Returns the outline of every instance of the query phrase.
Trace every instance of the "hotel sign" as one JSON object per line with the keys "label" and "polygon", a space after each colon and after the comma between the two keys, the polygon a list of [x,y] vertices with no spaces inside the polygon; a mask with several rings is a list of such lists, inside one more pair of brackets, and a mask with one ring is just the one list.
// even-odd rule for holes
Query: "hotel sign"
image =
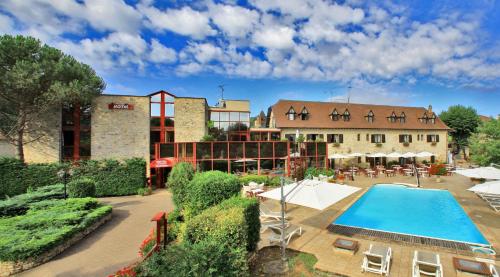
{"label": "hotel sign", "polygon": [[131,104],[129,104],[109,103],[108,106],[109,109],[112,110],[133,110],[134,108],[135,107]]}

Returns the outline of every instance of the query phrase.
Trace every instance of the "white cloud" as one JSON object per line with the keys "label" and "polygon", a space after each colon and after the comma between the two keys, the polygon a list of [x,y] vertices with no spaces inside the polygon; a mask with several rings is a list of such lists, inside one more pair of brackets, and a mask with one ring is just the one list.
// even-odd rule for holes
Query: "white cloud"
{"label": "white cloud", "polygon": [[209,62],[215,59],[221,59],[223,55],[223,51],[221,48],[217,47],[212,44],[208,43],[191,43],[183,52],[182,58],[187,58],[185,57],[193,56],[199,63],[204,64]]}
{"label": "white cloud", "polygon": [[194,10],[187,6],[180,9],[169,9],[162,11],[152,6],[147,6],[143,4],[139,4],[139,9],[147,18],[150,26],[156,29],[163,30],[168,30],[185,36],[189,36],[195,39],[202,39],[208,36],[216,35],[216,31],[209,25],[209,18],[207,13]]}
{"label": "white cloud", "polygon": [[203,67],[198,63],[194,62],[193,62],[186,64],[182,64],[177,67],[176,73],[181,76],[189,75],[197,73],[203,71]]}
{"label": "white cloud", "polygon": [[230,37],[243,37],[247,35],[255,26],[258,22],[259,18],[259,13],[255,11],[240,7],[236,6],[224,5],[211,5],[209,8],[210,15],[214,23],[226,34]]}
{"label": "white cloud", "polygon": [[266,28],[256,31],[253,36],[253,42],[260,46],[273,49],[287,49],[293,47],[294,43],[293,38],[295,33],[294,29],[284,26],[266,26]]}
{"label": "white cloud", "polygon": [[0,33],[5,34],[9,34],[14,31],[14,23],[12,19],[8,16],[1,14],[0,15]]}
{"label": "white cloud", "polygon": [[299,0],[289,0],[285,1],[279,0],[251,0],[250,3],[254,6],[261,10],[266,12],[269,11],[278,11],[284,14],[290,15],[294,18],[304,18],[309,17],[312,13],[312,8],[309,1]]}
{"label": "white cloud", "polygon": [[160,43],[157,39],[152,39],[151,44],[151,51],[149,55],[149,60],[153,62],[154,63],[174,63],[177,59],[177,54],[175,50],[171,48],[169,48]]}

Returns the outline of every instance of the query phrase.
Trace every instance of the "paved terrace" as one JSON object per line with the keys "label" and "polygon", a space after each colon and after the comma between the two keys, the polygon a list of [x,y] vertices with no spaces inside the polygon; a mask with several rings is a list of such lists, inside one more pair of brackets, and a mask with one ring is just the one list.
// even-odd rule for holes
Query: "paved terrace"
{"label": "paved terrace", "polygon": [[107,276],[132,263],[138,258],[139,247],[144,238],[148,235],[151,228],[155,226],[150,220],[157,212],[161,210],[169,212],[173,210],[173,204],[170,193],[165,190],[156,190],[153,195],[144,197],[135,195],[131,196],[100,198],[101,202],[113,206],[113,216],[111,220],[65,251],[50,261],[44,264],[22,273],[18,276]]}
{"label": "paved terrace", "polygon": [[[334,251],[332,244],[339,235],[330,232],[325,228],[363,194],[374,183],[415,183],[415,177],[398,176],[394,177],[381,177],[372,179],[362,176],[358,176],[353,183],[353,180],[346,183],[363,189],[324,210],[320,211],[296,205],[288,205],[288,213],[291,217],[290,221],[296,225],[302,226],[303,232],[302,236],[293,238],[289,246],[293,249],[313,254],[318,258],[317,269],[347,276],[378,276],[371,273],[361,273],[361,267],[363,256],[362,252],[368,249],[370,243],[374,243],[391,246],[393,251],[390,274],[392,276],[411,276],[413,253],[415,249],[425,250],[439,253],[444,271],[444,276],[456,276],[452,263],[452,257],[462,257],[472,259],[476,257],[459,255],[451,249],[440,248],[418,245],[411,245],[398,242],[391,242],[373,239],[353,238],[360,243],[360,248],[354,256]],[[500,249],[500,213],[496,213],[481,199],[471,192],[465,190],[473,185],[468,178],[456,174],[442,177],[442,183],[436,183],[435,177],[421,179],[422,188],[431,188],[446,189],[451,192],[486,238],[499,253]],[[262,203],[275,211],[279,211],[279,202],[272,200],[266,200]],[[268,245],[267,237],[270,231],[266,231],[263,235],[259,247],[263,247]],[[496,255],[496,265],[500,264],[500,256]],[[484,256],[480,257],[495,260],[495,258]]]}

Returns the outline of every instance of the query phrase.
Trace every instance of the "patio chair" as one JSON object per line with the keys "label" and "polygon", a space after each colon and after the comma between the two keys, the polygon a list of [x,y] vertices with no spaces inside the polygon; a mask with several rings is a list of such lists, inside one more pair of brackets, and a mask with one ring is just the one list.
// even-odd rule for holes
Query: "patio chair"
{"label": "patio chair", "polygon": [[[285,244],[288,245],[291,239],[294,235],[298,235],[301,236],[302,234],[302,228],[299,226],[294,225],[290,225],[284,228],[284,236]],[[274,243],[280,243],[282,242],[281,238],[282,230],[280,225],[278,228],[274,227],[270,227],[270,229],[274,232],[269,236],[269,240],[271,244]]]}
{"label": "patio chair", "polygon": [[[272,211],[265,206],[264,205],[260,205],[260,218],[263,219],[270,219],[281,220],[282,217],[281,212],[276,212]],[[285,214],[285,219],[289,218],[288,217],[286,213]]]}
{"label": "patio chair", "polygon": [[259,188],[259,184],[255,182],[251,181],[250,183],[249,181],[248,187],[249,185],[251,189],[255,189]]}
{"label": "patio chair", "polygon": [[[281,220],[271,219],[273,220],[267,220],[261,221],[261,228],[260,233],[264,233],[267,229],[272,228],[280,228],[282,224]],[[285,227],[287,227],[290,225],[288,221],[285,221]]]}
{"label": "patio chair", "polygon": [[392,254],[392,249],[389,247],[377,245],[370,244],[369,250],[363,253],[364,255],[362,266],[361,265],[362,272],[370,272],[388,276],[390,269],[390,262]]}
{"label": "patio chair", "polygon": [[495,277],[500,277],[500,267],[497,266],[493,264],[490,264],[490,271],[492,276]]}
{"label": "patio chair", "polygon": [[247,196],[247,194],[253,189],[249,186],[245,186],[244,184],[242,192],[243,196]]}
{"label": "patio chair", "polygon": [[440,261],[440,258],[438,254],[421,251],[415,251],[413,261],[413,277],[428,276],[443,277],[443,272],[442,265]]}

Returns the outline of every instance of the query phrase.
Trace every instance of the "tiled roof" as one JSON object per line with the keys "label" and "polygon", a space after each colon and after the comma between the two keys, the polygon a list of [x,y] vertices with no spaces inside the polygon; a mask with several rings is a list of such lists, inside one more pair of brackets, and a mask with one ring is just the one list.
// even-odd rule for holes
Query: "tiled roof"
{"label": "tiled roof", "polygon": [[[423,117],[426,112],[430,118],[433,113],[422,107],[413,107],[393,106],[364,104],[304,101],[290,100],[279,100],[272,108],[277,128],[318,128],[371,129],[400,129],[417,130],[421,129],[432,130],[450,130],[436,115],[435,124],[430,123],[423,123],[418,119]],[[335,108],[340,116],[348,109],[350,116],[350,121],[344,121],[341,116],[338,121],[333,121],[330,116]],[[394,124],[387,119],[393,112],[399,117],[404,111],[405,119],[405,123],[400,123],[398,119]],[[297,114],[296,120],[289,120],[287,114],[291,107],[294,109]],[[302,120],[298,114],[302,111],[305,106],[309,114],[308,119]],[[371,110],[374,115],[374,121],[371,123],[367,121],[366,117]]]}

